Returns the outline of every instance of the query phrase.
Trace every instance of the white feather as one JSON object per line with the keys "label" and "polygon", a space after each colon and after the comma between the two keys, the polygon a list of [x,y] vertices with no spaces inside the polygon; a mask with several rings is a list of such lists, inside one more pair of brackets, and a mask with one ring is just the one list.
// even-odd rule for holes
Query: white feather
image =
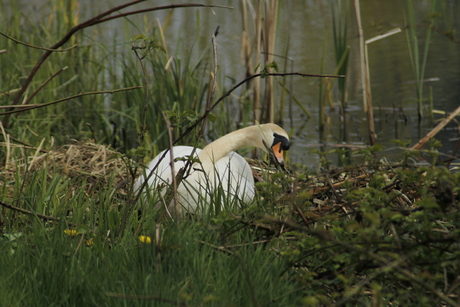
{"label": "white feather", "polygon": [[[181,209],[191,212],[197,211],[198,207],[209,205],[212,193],[219,187],[223,191],[220,201],[224,203],[227,199],[248,203],[254,198],[255,192],[254,181],[252,171],[245,159],[233,150],[243,147],[252,146],[261,148],[265,150],[263,143],[272,144],[274,131],[288,138],[286,132],[281,128],[273,124],[250,126],[226,135],[206,146],[203,150],[196,148],[194,156],[201,161],[195,163],[177,188]],[[145,176],[149,176],[150,172],[154,170],[148,181],[146,189],[149,196],[144,195],[140,198],[144,205],[154,203],[157,208],[163,205],[170,211],[174,210],[173,202],[165,205],[163,197],[177,172],[186,165],[188,157],[193,153],[193,147],[187,146],[173,146],[174,174],[172,174],[170,155],[169,151],[161,161],[164,151],[154,158],[149,164],[144,174],[136,182],[134,188],[136,192],[143,184],[145,180]]]}

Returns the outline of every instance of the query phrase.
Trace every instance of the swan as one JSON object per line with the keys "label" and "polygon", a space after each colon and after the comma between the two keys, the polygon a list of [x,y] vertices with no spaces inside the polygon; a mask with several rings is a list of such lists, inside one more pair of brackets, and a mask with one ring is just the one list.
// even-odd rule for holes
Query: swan
{"label": "swan", "polygon": [[[218,187],[222,187],[220,197],[229,198],[233,201],[237,200],[247,203],[253,199],[255,194],[254,180],[251,168],[244,158],[234,151],[240,148],[247,147],[257,147],[267,152],[268,146],[272,149],[277,160],[280,164],[284,164],[284,151],[289,149],[290,144],[288,135],[285,130],[273,123],[259,124],[240,129],[223,136],[201,149],[188,146],[176,146],[172,148],[173,156],[175,177],[180,169],[192,162],[187,162],[193,152],[195,159],[177,188],[181,213],[185,212],[196,212],[199,208],[206,209],[204,206],[208,205],[213,191]],[[174,212],[174,200],[166,206],[162,201],[168,187],[172,183],[171,156],[168,152],[162,160],[161,159],[166,150],[155,157],[148,165],[144,174],[139,177],[134,186],[134,191],[138,191],[142,186],[145,180],[153,170],[153,174],[150,177],[140,199],[144,207],[153,202],[156,209],[164,205],[169,213]]]}

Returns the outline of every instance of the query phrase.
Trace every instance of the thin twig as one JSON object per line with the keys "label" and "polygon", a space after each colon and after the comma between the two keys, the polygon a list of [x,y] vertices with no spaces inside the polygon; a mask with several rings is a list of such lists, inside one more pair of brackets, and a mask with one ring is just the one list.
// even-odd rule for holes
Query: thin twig
{"label": "thin twig", "polygon": [[67,66],[64,67],[60,69],[41,84],[33,94],[32,92],[32,95],[27,98],[27,100],[22,104],[24,105],[28,105],[29,103],[42,88],[46,86],[49,82],[63,71],[67,69],[69,67]]}
{"label": "thin twig", "polygon": [[361,76],[363,95],[363,100],[364,110],[367,116],[367,123],[368,129],[370,146],[376,144],[376,137],[374,123],[374,118],[373,114],[371,92],[370,85],[369,72],[367,52],[367,47],[365,43],[364,38],[363,30],[361,21],[360,4],[359,0],[354,0],[354,3],[358,33],[360,47],[361,71]]}
{"label": "thin twig", "polygon": [[[22,112],[47,106],[65,101],[74,99],[80,97],[89,95],[104,94],[112,94],[118,92],[125,91],[142,88],[142,86],[135,86],[133,87],[125,88],[113,90],[103,91],[86,92],[78,94],[64,98],[54,101],[47,103],[41,104],[31,105],[27,107],[22,107],[18,110],[16,110],[0,113],[0,115],[7,115],[15,113]],[[11,105],[10,107],[14,108],[18,106]]]}
{"label": "thin twig", "polygon": [[[177,190],[178,185],[182,182],[181,181],[177,182],[176,177],[176,176],[173,147],[173,136],[172,132],[173,128],[169,119],[164,113],[162,113],[167,125],[168,137],[169,150],[170,156],[170,165],[171,177],[172,181],[171,183],[173,195],[174,209],[174,216],[176,219],[177,223],[179,223],[180,212],[179,209],[179,196]],[[169,203],[169,199],[167,199],[166,207],[167,207]],[[183,178],[179,178],[177,179],[181,179]]]}
{"label": "thin twig", "polygon": [[[2,201],[0,201],[0,205],[6,208],[19,212],[29,215],[35,216],[41,219],[49,221],[59,222],[61,220],[58,218],[37,213],[30,210],[25,209],[15,206],[12,205]],[[66,220],[67,225],[71,226],[76,227],[77,225],[71,222],[67,221]]]}
{"label": "thin twig", "polygon": [[141,130],[139,133],[139,137],[141,144],[143,141],[144,137],[147,130],[146,123],[147,112],[148,108],[149,90],[149,85],[147,73],[144,65],[142,61],[143,58],[139,56],[138,51],[134,48],[132,48],[136,56],[137,57],[141,67],[143,75],[145,87],[145,97],[143,115],[142,125]]}
{"label": "thin twig", "polygon": [[416,144],[412,147],[411,146],[411,150],[415,150],[420,148],[427,142],[432,138],[441,130],[454,118],[458,115],[460,114],[460,106],[454,111],[446,118],[434,128],[424,137]]}
{"label": "thin twig", "polygon": [[[229,90],[222,96],[208,109],[205,112],[196,122],[186,129],[186,130],[177,140],[176,138],[175,144],[177,143],[191,131],[208,116],[211,111],[224,99],[229,96],[235,90],[242,85],[251,80],[258,77],[262,76],[262,74],[255,74],[248,77],[243,80],[234,86]],[[286,76],[295,75],[303,77],[322,77],[339,78],[343,78],[346,76],[336,75],[310,74],[298,73],[297,71],[292,73],[268,73],[263,76]]]}
{"label": "thin twig", "polygon": [[[125,13],[121,13],[117,15],[109,17],[104,18],[97,21],[96,23],[92,24],[93,25],[100,23],[105,22],[122,17],[126,17],[131,15],[149,12],[160,10],[173,9],[179,8],[196,7],[207,7],[233,9],[233,7],[220,5],[211,5],[192,3],[188,3],[184,4],[175,4],[144,9]],[[147,0],[142,0],[138,2],[146,1]]]}
{"label": "thin twig", "polygon": [[38,46],[31,45],[20,41],[0,31],[0,35],[2,35],[8,39],[9,39],[18,44],[20,44],[31,48],[53,52],[63,52],[68,51],[76,47],[79,44],[76,44],[68,48],[64,49],[54,49]]}

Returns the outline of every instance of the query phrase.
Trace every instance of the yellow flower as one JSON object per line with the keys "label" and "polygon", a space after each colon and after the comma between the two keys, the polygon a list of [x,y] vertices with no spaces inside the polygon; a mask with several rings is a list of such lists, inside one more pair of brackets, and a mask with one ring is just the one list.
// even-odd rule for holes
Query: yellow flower
{"label": "yellow flower", "polygon": [[77,230],[66,229],[65,231],[64,229],[64,233],[68,235],[69,236],[76,236],[77,234]]}
{"label": "yellow flower", "polygon": [[89,246],[93,245],[94,241],[93,238],[89,238],[91,239],[86,240],[86,242],[85,242],[87,246]]}
{"label": "yellow flower", "polygon": [[139,240],[143,243],[148,243],[148,244],[152,243],[152,239],[148,236],[141,235],[140,237],[139,235]]}

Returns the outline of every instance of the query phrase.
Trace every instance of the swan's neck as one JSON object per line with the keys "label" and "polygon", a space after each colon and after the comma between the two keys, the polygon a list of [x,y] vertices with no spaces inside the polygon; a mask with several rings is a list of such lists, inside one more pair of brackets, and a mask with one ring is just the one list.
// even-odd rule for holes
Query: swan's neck
{"label": "swan's neck", "polygon": [[256,147],[263,148],[261,133],[262,133],[260,127],[256,126],[251,126],[233,132],[226,135],[220,138],[209,144],[200,152],[198,156],[201,162],[204,164],[209,162],[214,163],[231,152],[243,147]]}

